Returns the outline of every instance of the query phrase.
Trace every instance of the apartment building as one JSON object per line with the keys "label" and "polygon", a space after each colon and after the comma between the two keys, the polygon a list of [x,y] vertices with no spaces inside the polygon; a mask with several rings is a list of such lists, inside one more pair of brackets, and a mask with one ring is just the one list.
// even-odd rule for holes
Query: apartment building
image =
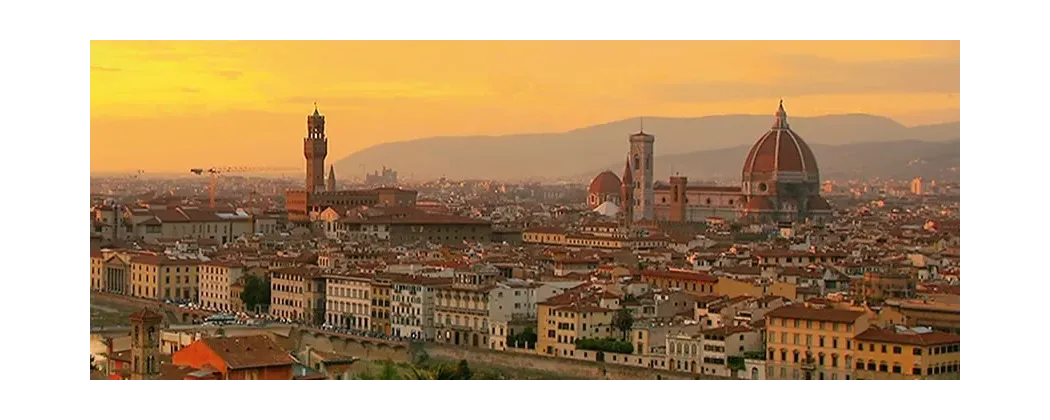
{"label": "apartment building", "polygon": [[869,327],[867,312],[856,310],[815,308],[800,306],[783,306],[766,313],[767,379],[798,379],[829,380],[852,379],[852,368],[855,357],[857,335]]}
{"label": "apartment building", "polygon": [[619,300],[611,298],[606,292],[581,286],[538,303],[537,317],[538,335],[536,347],[539,353],[557,357],[576,357],[576,343],[579,339],[620,337],[621,332],[613,326],[613,319],[620,306]]}
{"label": "apartment building", "polygon": [[372,279],[371,275],[353,274],[342,275],[328,274],[326,281],[325,323],[334,326],[362,331],[371,330],[371,311]]}
{"label": "apartment building", "polygon": [[912,328],[897,326],[886,329],[871,327],[857,336],[856,362],[854,366],[856,379],[895,380],[922,379],[959,379],[960,359],[960,336],[949,333],[934,331],[928,328]]}
{"label": "apartment building", "polygon": [[717,328],[704,330],[699,333],[702,337],[701,356],[702,362],[699,373],[716,376],[731,377],[734,371],[742,369],[742,365],[733,365],[730,358],[735,358],[742,363],[744,354],[748,352],[763,352],[763,337],[761,331],[747,326],[725,326]]}
{"label": "apartment building", "polygon": [[236,261],[212,260],[201,264],[199,270],[199,301],[204,308],[227,312],[234,310],[232,301],[231,286],[240,280],[245,273],[246,266]]}
{"label": "apartment building", "polygon": [[320,324],[324,322],[326,303],[326,279],[316,267],[301,267],[287,267],[274,270],[271,275],[271,291],[270,314],[274,316],[283,317],[299,322],[310,324]]}
{"label": "apartment building", "polygon": [[133,228],[134,236],[148,241],[155,241],[161,239],[212,239],[224,244],[233,241],[238,237],[253,234],[255,230],[251,215],[239,210],[222,211],[178,206],[169,207],[161,205],[147,208],[136,208],[127,210],[124,215]]}
{"label": "apartment building", "polygon": [[641,277],[642,281],[651,285],[655,288],[666,291],[677,290],[698,295],[704,295],[713,294],[719,280],[716,278],[706,273],[683,271],[664,271],[646,270],[641,273]]}
{"label": "apartment building", "polygon": [[456,282],[451,284],[435,286],[435,323],[436,335],[435,340],[441,343],[471,347],[488,347],[489,292],[496,286],[490,284],[486,285],[467,284]]}
{"label": "apartment building", "polygon": [[434,323],[434,291],[436,286],[452,284],[451,278],[434,278],[385,274],[389,279],[392,291],[390,312],[391,335],[398,337],[425,339],[430,340],[435,336]]}
{"label": "apartment building", "polygon": [[371,323],[370,330],[374,332],[387,335],[391,335],[391,317],[392,295],[392,289],[390,281],[386,279],[374,278],[371,284],[371,300],[370,313]]}
{"label": "apartment building", "polygon": [[199,260],[187,258],[174,258],[162,255],[137,254],[130,257],[130,295],[150,299],[183,299],[197,302],[199,295]]}

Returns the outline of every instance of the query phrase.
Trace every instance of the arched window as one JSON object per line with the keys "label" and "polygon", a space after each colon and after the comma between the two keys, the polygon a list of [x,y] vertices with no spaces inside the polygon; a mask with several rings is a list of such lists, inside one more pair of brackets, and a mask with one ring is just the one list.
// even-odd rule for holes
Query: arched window
{"label": "arched window", "polygon": [[754,380],[758,380],[759,378],[759,370],[755,367],[754,366],[751,370],[751,379]]}
{"label": "arched window", "polygon": [[640,159],[638,155],[636,153],[634,156],[634,169],[640,169],[641,165],[640,164]]}

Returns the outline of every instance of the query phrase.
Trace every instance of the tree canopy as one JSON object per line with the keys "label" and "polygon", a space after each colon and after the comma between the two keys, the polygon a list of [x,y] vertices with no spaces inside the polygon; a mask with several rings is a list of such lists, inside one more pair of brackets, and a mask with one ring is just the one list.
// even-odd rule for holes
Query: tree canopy
{"label": "tree canopy", "polygon": [[271,297],[270,294],[270,279],[252,274],[247,274],[244,278],[244,288],[239,298],[244,302],[246,308],[250,311],[254,310],[261,305],[269,305]]}
{"label": "tree canopy", "polygon": [[534,348],[538,338],[532,327],[526,327],[522,332],[508,336],[507,341],[507,345],[513,347],[517,347]]}
{"label": "tree canopy", "polygon": [[625,340],[627,339],[627,335],[633,326],[634,320],[633,316],[630,310],[626,308],[621,308],[614,316],[612,322],[614,326],[622,332],[623,338]]}

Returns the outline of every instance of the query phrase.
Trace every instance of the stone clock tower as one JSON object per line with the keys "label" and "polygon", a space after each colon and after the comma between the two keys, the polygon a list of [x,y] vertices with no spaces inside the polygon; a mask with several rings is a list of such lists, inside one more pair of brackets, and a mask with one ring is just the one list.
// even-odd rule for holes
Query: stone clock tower
{"label": "stone clock tower", "polygon": [[307,117],[307,125],[308,131],[307,136],[303,138],[304,154],[306,161],[306,192],[311,193],[320,192],[325,190],[325,178],[324,165],[327,152],[327,139],[325,133],[325,117],[320,114],[315,103],[315,110],[313,114]]}

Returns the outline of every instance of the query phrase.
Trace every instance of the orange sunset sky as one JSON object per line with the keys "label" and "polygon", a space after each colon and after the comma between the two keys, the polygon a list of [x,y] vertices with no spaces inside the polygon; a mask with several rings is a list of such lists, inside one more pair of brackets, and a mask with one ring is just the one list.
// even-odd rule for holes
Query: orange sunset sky
{"label": "orange sunset sky", "polygon": [[857,113],[884,115],[909,126],[959,120],[960,42],[784,42],[675,41],[587,42],[383,42],[376,41],[166,42],[92,41],[91,46],[91,171],[187,172],[188,168],[229,165],[301,166],[305,119],[316,103],[328,120],[329,162],[375,144],[432,136],[505,134],[561,131],[637,116],[695,117],[716,114],[772,114],[781,96],[793,116]]}

